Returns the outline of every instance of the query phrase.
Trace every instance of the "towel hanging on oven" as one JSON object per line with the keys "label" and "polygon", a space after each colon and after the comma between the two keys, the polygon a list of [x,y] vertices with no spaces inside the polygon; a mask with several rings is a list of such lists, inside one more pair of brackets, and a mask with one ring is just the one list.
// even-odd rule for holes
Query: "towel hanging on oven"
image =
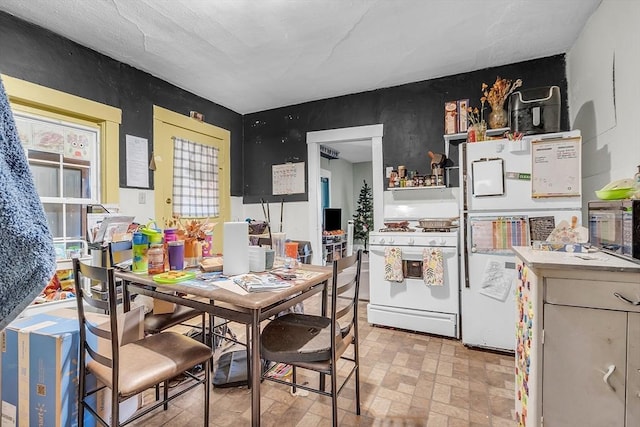
{"label": "towel hanging on oven", "polygon": [[385,269],[384,278],[386,281],[397,282],[402,282],[404,279],[402,265],[402,251],[400,247],[385,247]]}
{"label": "towel hanging on oven", "polygon": [[423,248],[423,279],[426,285],[431,286],[444,286],[444,267],[442,250],[438,248]]}

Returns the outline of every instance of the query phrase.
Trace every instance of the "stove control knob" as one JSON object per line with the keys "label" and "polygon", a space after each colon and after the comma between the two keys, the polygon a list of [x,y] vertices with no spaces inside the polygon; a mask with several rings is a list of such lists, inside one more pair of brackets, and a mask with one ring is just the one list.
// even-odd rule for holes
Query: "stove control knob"
{"label": "stove control knob", "polygon": [[385,243],[385,239],[384,238],[380,238],[379,242],[380,244],[384,244]]}
{"label": "stove control knob", "polygon": [[415,244],[415,240],[413,238],[409,238],[408,241],[408,245],[413,245]]}
{"label": "stove control knob", "polygon": [[392,244],[394,243],[394,239],[393,238],[389,238],[389,243]]}
{"label": "stove control knob", "polygon": [[440,240],[439,245],[441,246],[445,246],[446,242],[446,241],[444,238]]}

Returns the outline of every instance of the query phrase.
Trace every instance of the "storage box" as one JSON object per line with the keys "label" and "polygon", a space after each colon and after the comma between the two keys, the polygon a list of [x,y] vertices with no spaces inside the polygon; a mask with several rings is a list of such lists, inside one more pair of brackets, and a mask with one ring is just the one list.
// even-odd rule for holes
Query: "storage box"
{"label": "storage box", "polygon": [[445,103],[444,131],[444,134],[455,134],[457,131],[457,101],[449,101]]}
{"label": "storage box", "polygon": [[8,325],[3,333],[2,380],[2,425],[21,425],[70,426],[77,425],[77,369],[79,337],[77,320],[56,317],[45,314],[39,314],[32,317],[18,320]]}
{"label": "storage box", "polygon": [[153,314],[156,315],[161,314],[174,313],[177,304],[166,301],[155,298],[153,300]]}
{"label": "storage box", "polygon": [[557,86],[547,86],[514,92],[509,98],[509,126],[511,131],[522,133],[526,135],[533,134],[551,133],[560,131],[560,108],[561,104],[560,93],[560,88]]}
{"label": "storage box", "polygon": [[549,251],[563,252],[578,253],[588,253],[588,245],[583,244],[579,243],[556,243],[541,241],[535,241],[531,243],[534,250]]}
{"label": "storage box", "polygon": [[458,127],[457,131],[460,133],[467,132],[468,128],[468,113],[467,109],[469,105],[469,99],[462,99],[457,101]]}
{"label": "storage box", "polygon": [[[2,426],[32,425],[57,426],[77,426],[78,400],[78,389],[79,325],[75,310],[61,309],[16,320],[7,326],[1,337],[1,371]],[[119,331],[124,329],[128,331],[122,340],[136,339],[142,337],[141,312],[137,309],[121,319],[128,327],[120,327]],[[110,417],[110,391],[105,389],[96,394],[98,411],[107,421]],[[130,417],[141,404],[141,396],[135,396],[120,404],[120,419],[124,420]],[[89,411],[85,411],[85,426],[94,426],[96,423]],[[108,316],[90,313],[93,322],[99,323],[103,320],[108,322]]]}

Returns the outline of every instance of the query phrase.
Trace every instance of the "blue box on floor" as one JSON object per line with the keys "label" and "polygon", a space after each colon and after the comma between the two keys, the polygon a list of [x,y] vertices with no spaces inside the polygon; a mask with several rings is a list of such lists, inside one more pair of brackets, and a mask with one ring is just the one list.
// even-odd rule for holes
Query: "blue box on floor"
{"label": "blue box on floor", "polygon": [[16,320],[6,327],[2,334],[2,414],[3,425],[59,425],[70,426],[77,425],[77,389],[79,337],[77,320],[44,314],[38,314],[31,317]]}
{"label": "blue box on floor", "polygon": [[[76,311],[66,308],[19,319],[13,322],[1,333],[0,372],[0,390],[2,426],[33,425],[56,426],[77,426],[78,404],[78,389],[79,325]],[[108,421],[110,420],[110,390],[105,388],[89,398],[92,407],[97,408],[100,415]],[[134,335],[126,337],[132,340],[142,338],[142,310],[132,310],[123,317],[128,331]],[[120,404],[120,421],[123,422],[134,414],[141,403],[141,394],[128,399]],[[90,313],[92,322],[98,324],[109,321],[107,315]],[[85,411],[84,422],[85,427],[92,427],[96,425],[96,421],[89,411]],[[94,376],[89,376],[87,380],[90,388],[95,382]],[[95,339],[93,335],[88,335],[87,340]]]}

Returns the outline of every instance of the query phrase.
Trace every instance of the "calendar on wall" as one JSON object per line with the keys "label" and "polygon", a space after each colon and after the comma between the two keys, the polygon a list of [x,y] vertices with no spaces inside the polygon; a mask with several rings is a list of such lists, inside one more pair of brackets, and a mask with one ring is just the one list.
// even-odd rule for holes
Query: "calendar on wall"
{"label": "calendar on wall", "polygon": [[276,165],[272,165],[272,195],[283,195],[305,193],[305,162],[300,162],[298,163],[288,163]]}

